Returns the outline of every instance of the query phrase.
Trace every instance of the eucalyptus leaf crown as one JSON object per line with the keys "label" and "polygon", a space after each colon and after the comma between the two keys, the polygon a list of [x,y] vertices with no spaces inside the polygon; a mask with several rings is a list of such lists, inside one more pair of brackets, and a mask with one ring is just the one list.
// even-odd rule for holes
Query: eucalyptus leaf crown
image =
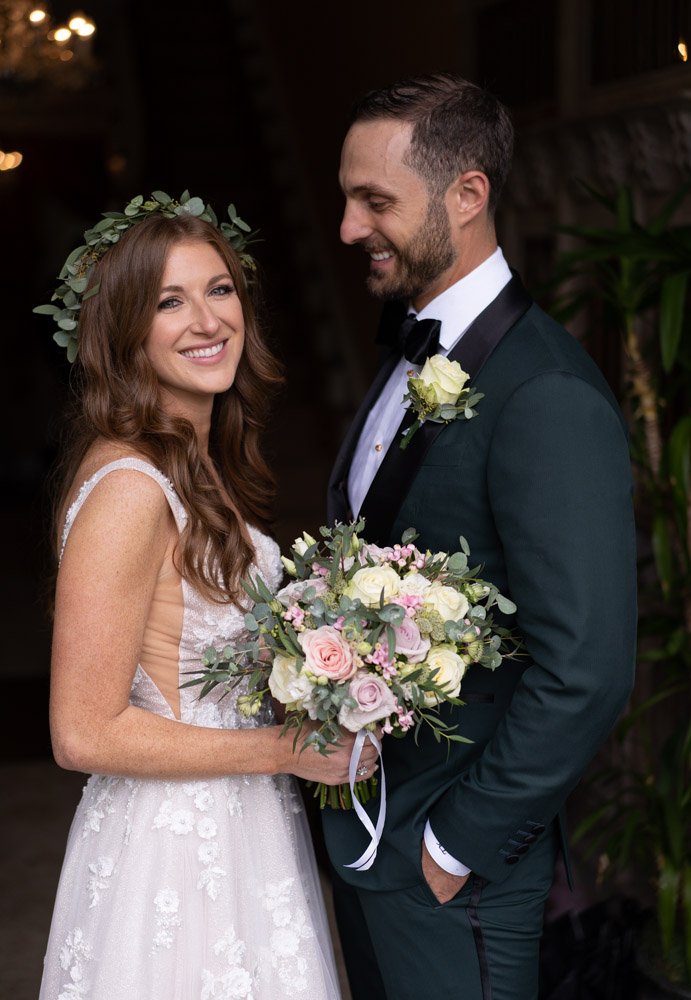
{"label": "eucalyptus leaf crown", "polygon": [[[186,190],[177,201],[162,191],[154,191],[146,202],[142,195],[137,195],[125,207],[123,212],[105,212],[101,220],[84,233],[85,244],[78,247],[71,252],[58,275],[61,282],[52,295],[50,304],[40,305],[33,309],[34,313],[53,316],[58,328],[52,337],[60,346],[66,348],[68,361],[73,362],[77,354],[78,344],[76,332],[82,301],[98,292],[100,285],[96,284],[86,291],[93,268],[128,229],[155,215],[171,218],[188,214],[206,221],[216,227],[238,255],[244,268],[255,270],[256,266],[252,257],[246,252],[246,247],[253,241],[250,227],[237,215],[234,204],[228,205],[227,212],[230,221],[219,222],[211,206],[198,197],[192,197]],[[58,300],[60,305],[51,304]]]}

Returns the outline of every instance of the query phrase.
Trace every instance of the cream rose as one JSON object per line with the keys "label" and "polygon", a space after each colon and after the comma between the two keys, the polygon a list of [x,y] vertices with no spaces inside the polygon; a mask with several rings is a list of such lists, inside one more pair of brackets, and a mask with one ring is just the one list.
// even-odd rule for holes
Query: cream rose
{"label": "cream rose", "polygon": [[330,626],[322,626],[316,630],[303,632],[298,637],[305,656],[305,668],[315,675],[323,676],[336,681],[347,680],[355,674],[356,667],[352,649],[336,629]]}
{"label": "cream rose", "polygon": [[357,571],[346,586],[344,593],[352,599],[359,599],[365,606],[370,607],[378,605],[382,591],[384,591],[384,601],[386,602],[399,593],[400,579],[398,573],[391,567],[387,565],[380,566],[367,566]]}
{"label": "cream rose", "polygon": [[[456,651],[454,647],[449,645],[439,645],[431,649],[424,663],[431,671],[438,670],[433,682],[444,690],[445,694],[451,697],[455,697],[460,693],[461,681],[467,668],[465,663]],[[433,692],[425,691],[423,695],[425,703],[429,708],[438,703],[438,698]]]}
{"label": "cream rose", "polygon": [[450,361],[442,355],[434,355],[426,360],[419,377],[424,384],[433,389],[440,404],[447,403],[454,404],[469,377],[457,361]]}
{"label": "cream rose", "polygon": [[432,607],[441,617],[444,621],[451,620],[456,621],[465,617],[469,608],[469,603],[466,597],[454,588],[433,583],[423,596],[424,605]]}
{"label": "cream rose", "polygon": [[297,670],[297,662],[295,658],[276,654],[268,683],[271,694],[276,700],[285,705],[291,710],[298,710],[307,709],[312,719],[316,717],[312,713],[312,684],[306,676]]}
{"label": "cream rose", "polygon": [[430,580],[419,573],[409,573],[401,579],[399,587],[399,594],[403,596],[422,596],[431,586]]}
{"label": "cream rose", "polygon": [[381,677],[363,672],[355,676],[349,685],[349,694],[357,703],[356,708],[342,706],[339,712],[338,720],[341,725],[353,732],[357,732],[369,723],[385,719],[396,710],[396,704],[392,692]]}

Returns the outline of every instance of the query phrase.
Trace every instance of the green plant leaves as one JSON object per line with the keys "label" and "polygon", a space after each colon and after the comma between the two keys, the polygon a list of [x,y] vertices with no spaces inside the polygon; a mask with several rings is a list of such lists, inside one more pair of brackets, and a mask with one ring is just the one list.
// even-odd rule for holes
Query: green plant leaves
{"label": "green plant leaves", "polygon": [[671,274],[663,280],[660,298],[660,344],[663,368],[665,372],[671,371],[676,359],[681,338],[684,313],[684,307],[688,282],[688,273]]}

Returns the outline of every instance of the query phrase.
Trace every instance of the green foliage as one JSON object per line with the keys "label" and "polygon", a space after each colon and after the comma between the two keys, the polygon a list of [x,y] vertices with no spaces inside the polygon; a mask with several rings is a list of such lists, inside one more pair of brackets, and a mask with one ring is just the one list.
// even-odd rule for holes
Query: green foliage
{"label": "green foliage", "polygon": [[[636,482],[636,514],[641,544],[639,660],[656,665],[656,690],[652,698],[636,699],[618,731],[619,739],[634,733],[643,757],[643,766],[607,768],[594,779],[607,801],[586,817],[576,832],[576,839],[587,838],[591,850],[602,849],[614,868],[624,869],[636,857],[644,874],[657,871],[657,921],[661,953],[671,962],[678,928],[682,927],[688,979],[691,983],[691,728],[687,728],[691,685],[691,478],[691,329],[687,305],[691,260],[691,225],[671,225],[674,214],[691,190],[691,181],[675,193],[647,226],[636,219],[631,194],[625,187],[614,200],[586,186],[614,219],[611,227],[561,227],[563,231],[579,239],[583,245],[561,255],[553,286],[567,289],[555,298],[553,311],[564,323],[584,309],[594,335],[621,334],[626,356],[625,389],[631,428],[631,450]],[[663,703],[665,739],[657,737]]]}

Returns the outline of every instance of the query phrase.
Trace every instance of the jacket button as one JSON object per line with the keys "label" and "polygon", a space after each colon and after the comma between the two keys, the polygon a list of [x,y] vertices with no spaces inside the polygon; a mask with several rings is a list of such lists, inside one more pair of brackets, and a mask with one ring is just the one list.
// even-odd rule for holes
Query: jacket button
{"label": "jacket button", "polygon": [[507,864],[515,864],[519,862],[520,858],[518,854],[510,854],[506,856],[505,860]]}
{"label": "jacket button", "polygon": [[532,833],[536,835],[540,835],[544,832],[545,828],[544,824],[539,823],[535,824],[532,824]]}

